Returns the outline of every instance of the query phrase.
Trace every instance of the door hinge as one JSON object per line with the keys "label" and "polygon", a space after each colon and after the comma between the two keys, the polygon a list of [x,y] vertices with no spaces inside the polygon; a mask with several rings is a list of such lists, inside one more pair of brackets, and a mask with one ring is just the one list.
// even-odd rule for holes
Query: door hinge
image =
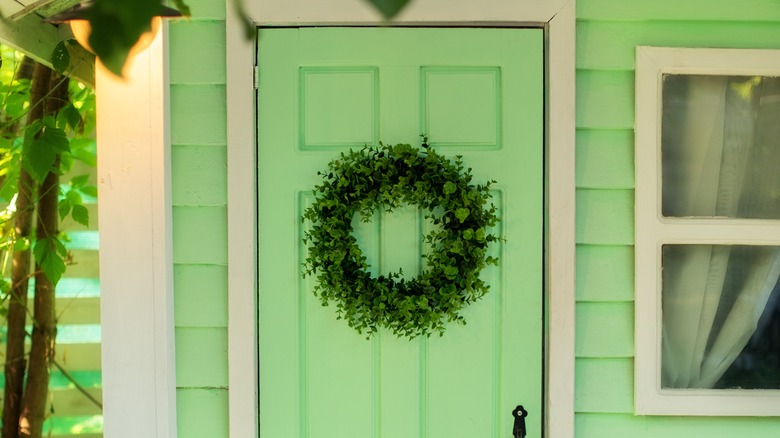
{"label": "door hinge", "polygon": [[259,66],[255,65],[254,67],[253,76],[253,86],[256,91],[258,89],[259,79]]}

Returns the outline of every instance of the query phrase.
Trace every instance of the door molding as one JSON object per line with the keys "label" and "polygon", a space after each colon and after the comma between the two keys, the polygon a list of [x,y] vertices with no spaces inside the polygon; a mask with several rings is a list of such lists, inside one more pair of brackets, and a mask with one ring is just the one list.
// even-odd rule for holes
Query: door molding
{"label": "door molding", "polygon": [[[394,24],[428,26],[441,25],[470,27],[491,26],[539,26],[545,28],[545,111],[546,185],[545,280],[547,336],[545,340],[545,437],[550,438],[570,438],[574,436],[574,294],[575,226],[574,216],[575,160],[575,0],[557,0],[542,2],[531,0],[506,1],[485,0],[475,9],[473,0],[429,0],[413,2],[394,20]],[[228,182],[229,374],[229,425],[231,437],[253,437],[258,435],[258,382],[256,304],[257,283],[256,210],[256,161],[254,69],[256,40],[245,40],[241,21],[230,0],[226,9]],[[366,4],[348,0],[249,0],[245,5],[247,14],[255,26],[357,25],[372,26],[387,24]]]}

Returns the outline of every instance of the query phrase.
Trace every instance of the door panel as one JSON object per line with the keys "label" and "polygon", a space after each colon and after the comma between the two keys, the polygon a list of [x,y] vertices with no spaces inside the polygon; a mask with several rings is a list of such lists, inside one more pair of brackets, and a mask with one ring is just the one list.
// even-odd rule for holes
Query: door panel
{"label": "door panel", "polygon": [[[313,438],[507,437],[512,433],[512,408],[523,403],[528,411],[529,437],[541,437],[542,373],[543,81],[542,30],[531,29],[312,28],[302,29],[264,29],[259,32],[258,149],[258,295],[260,430],[262,438],[292,437]],[[312,293],[315,279],[300,277],[307,250],[300,241],[306,226],[299,217],[312,200],[311,189],[321,181],[316,174],[341,152],[381,142],[420,144],[419,134],[428,134],[431,146],[447,156],[462,155],[465,167],[471,167],[476,184],[495,179],[493,198],[502,218],[497,233],[505,240],[490,247],[501,262],[482,271],[491,286],[487,296],[463,310],[467,325],[449,325],[442,337],[399,339],[383,329],[368,340],[336,318],[334,306],[323,307]],[[370,223],[354,222],[355,234],[376,275],[401,270],[409,279],[421,271],[422,236],[429,225],[415,207],[409,206],[391,212],[376,212]]]}

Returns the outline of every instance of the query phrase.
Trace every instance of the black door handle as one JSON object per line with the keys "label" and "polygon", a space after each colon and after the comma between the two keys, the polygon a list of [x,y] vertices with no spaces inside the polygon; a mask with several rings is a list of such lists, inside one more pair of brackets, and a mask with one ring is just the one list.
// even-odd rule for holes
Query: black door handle
{"label": "black door handle", "polygon": [[522,405],[518,405],[512,412],[514,419],[513,434],[513,438],[526,438],[526,430],[525,417],[529,414]]}

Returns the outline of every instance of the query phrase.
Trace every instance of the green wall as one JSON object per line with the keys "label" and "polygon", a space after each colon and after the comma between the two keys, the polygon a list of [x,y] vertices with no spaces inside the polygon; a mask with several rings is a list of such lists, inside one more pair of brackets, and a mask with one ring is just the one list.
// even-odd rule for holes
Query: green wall
{"label": "green wall", "polygon": [[172,158],[173,245],[178,426],[180,438],[219,438],[228,436],[227,301],[227,199],[225,72],[225,0],[187,0],[194,14],[190,21],[171,22],[169,34]]}
{"label": "green wall", "polygon": [[[780,420],[769,418],[633,417],[633,182],[634,47],[638,45],[719,47],[780,48],[780,3],[776,0],[666,0],[644,1],[610,0],[577,0],[577,248],[576,437],[692,437],[775,436],[780,428]],[[172,123],[174,253],[178,423],[180,437],[228,437],[227,314],[226,136],[224,0],[188,0],[194,14],[191,20],[170,24],[170,66]]]}
{"label": "green wall", "polygon": [[634,177],[633,171],[634,81],[635,46],[780,48],[780,2],[773,0],[666,0],[644,1],[609,0],[577,0],[577,106],[576,119],[577,131],[576,180],[577,186],[576,239],[577,309],[575,429],[577,438],[596,437],[753,437],[776,436],[780,427],[780,418],[637,417],[633,416],[633,310]]}

